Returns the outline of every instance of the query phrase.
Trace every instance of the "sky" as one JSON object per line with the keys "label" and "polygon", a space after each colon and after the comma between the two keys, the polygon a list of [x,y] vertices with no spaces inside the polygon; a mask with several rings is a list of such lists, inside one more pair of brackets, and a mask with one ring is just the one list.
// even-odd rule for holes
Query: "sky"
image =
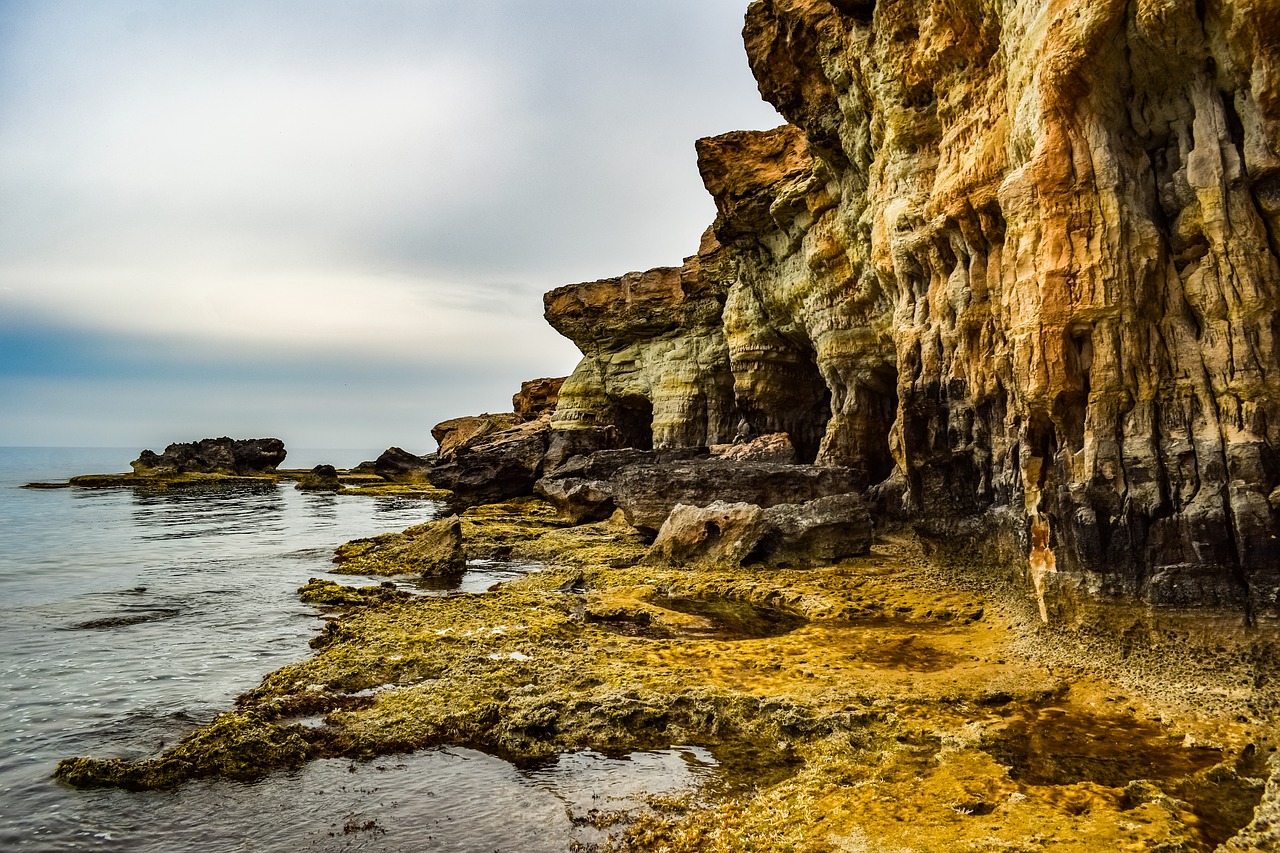
{"label": "sky", "polygon": [[579,353],[542,320],[541,293],[559,285],[672,264],[693,253],[715,210],[697,175],[694,139],[738,129],[765,129],[782,122],[755,90],[739,35],[747,0],[165,0],[0,0],[0,446],[152,447],[210,436],[280,437],[291,447],[435,449],[428,431],[439,420],[484,411],[507,411],[521,380],[570,373]]}

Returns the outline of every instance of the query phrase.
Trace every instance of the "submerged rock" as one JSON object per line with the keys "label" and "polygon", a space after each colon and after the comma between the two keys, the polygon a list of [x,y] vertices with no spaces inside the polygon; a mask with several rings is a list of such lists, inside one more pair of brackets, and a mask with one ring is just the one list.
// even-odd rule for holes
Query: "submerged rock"
{"label": "submerged rock", "polygon": [[244,476],[273,473],[287,456],[283,441],[273,438],[238,440],[224,437],[183,444],[169,444],[161,456],[145,449],[131,465],[136,474],[148,476],[167,476],[190,473],[235,475]]}

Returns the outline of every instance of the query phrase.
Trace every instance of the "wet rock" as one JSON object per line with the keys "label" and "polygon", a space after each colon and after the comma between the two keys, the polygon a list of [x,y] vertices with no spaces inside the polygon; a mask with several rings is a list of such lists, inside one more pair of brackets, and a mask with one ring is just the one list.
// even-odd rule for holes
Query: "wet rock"
{"label": "wet rock", "polygon": [[342,485],[335,467],[331,465],[322,464],[316,466],[303,476],[296,484],[295,489],[306,491],[327,492],[337,492],[342,490]]}
{"label": "wet rock", "polygon": [[334,562],[338,564],[337,572],[347,574],[393,575],[414,573],[432,576],[452,576],[461,574],[467,569],[460,518],[454,515],[446,518],[408,528],[402,532],[348,542],[336,550]]}
{"label": "wet rock", "polygon": [[849,468],[724,461],[717,458],[664,464],[638,464],[621,468],[611,479],[615,503],[625,514],[629,523],[642,530],[657,532],[676,504],[707,506],[718,500],[768,507],[786,503],[803,503],[824,496],[854,492],[865,486],[861,472]]}
{"label": "wet rock", "polygon": [[373,473],[387,481],[398,483],[421,483],[428,482],[432,458],[414,455],[398,447],[393,446],[380,455],[373,465]]}
{"label": "wet rock", "polygon": [[524,420],[534,420],[553,411],[557,404],[560,390],[566,377],[540,378],[522,383],[520,391],[514,395],[512,400],[514,413]]}
{"label": "wet rock", "polygon": [[683,566],[706,565],[763,565],[776,567],[821,565],[868,553],[874,537],[873,525],[864,501],[855,493],[821,498],[801,504],[785,504],[762,508],[754,504],[715,502],[704,508],[677,504],[663,524],[647,558],[649,562]]}
{"label": "wet rock", "polygon": [[244,476],[273,473],[287,456],[283,442],[274,438],[239,440],[224,437],[215,439],[204,439],[194,443],[170,444],[161,455],[145,449],[131,465],[136,474],[150,476],[169,476],[188,473],[222,474]]}

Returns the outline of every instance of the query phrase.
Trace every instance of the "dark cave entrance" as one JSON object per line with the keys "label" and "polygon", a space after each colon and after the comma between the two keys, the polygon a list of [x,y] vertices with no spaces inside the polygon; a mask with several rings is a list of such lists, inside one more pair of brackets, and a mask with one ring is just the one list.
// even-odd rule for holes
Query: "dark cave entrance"
{"label": "dark cave entrance", "polygon": [[650,400],[639,394],[629,394],[611,399],[614,410],[614,422],[623,446],[650,451],[653,447],[653,406]]}

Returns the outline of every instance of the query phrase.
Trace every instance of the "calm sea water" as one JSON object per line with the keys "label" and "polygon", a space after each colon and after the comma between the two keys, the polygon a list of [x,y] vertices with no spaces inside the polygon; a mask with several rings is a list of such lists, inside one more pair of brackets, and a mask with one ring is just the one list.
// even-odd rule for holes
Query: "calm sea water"
{"label": "calm sea water", "polygon": [[[462,748],[433,750],[362,764],[330,760],[247,784],[209,779],[164,792],[74,791],[50,780],[57,760],[74,755],[140,757],[154,754],[230,705],[267,672],[308,655],[308,641],[321,628],[316,611],[297,601],[296,588],[329,569],[333,548],[349,539],[397,530],[436,517],[441,507],[420,499],[344,497],[298,492],[289,485],[260,489],[217,489],[146,495],[127,490],[22,490],[22,483],[125,470],[137,450],[0,448],[0,850],[219,851],[561,851],[596,838],[576,820],[594,808],[636,808],[642,793],[691,790],[712,770],[713,758],[699,748],[662,751],[615,759],[587,752],[568,755],[542,770],[521,770],[495,758]],[[351,466],[375,453],[332,451],[290,454],[290,467],[325,462]],[[463,589],[477,592],[525,567],[484,565],[467,575]]]}

